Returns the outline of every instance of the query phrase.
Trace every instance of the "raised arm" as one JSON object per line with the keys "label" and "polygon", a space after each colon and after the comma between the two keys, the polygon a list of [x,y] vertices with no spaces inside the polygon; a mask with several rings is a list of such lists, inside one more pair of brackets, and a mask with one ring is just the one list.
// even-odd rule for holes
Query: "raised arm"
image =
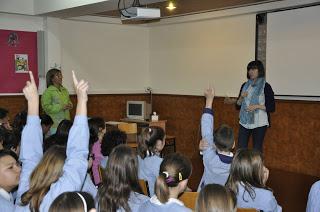
{"label": "raised arm", "polygon": [[87,94],[88,88],[88,83],[82,80],[78,82],[78,80],[73,72],[73,79],[74,85],[77,95],[77,101],[76,116],[72,127],[69,134],[67,146],[67,157],[63,169],[63,175],[59,179],[55,185],[51,187],[49,193],[46,195],[50,195],[53,199],[61,193],[67,191],[76,191],[81,189],[81,186],[84,181],[88,166],[88,161],[89,135],[89,131],[87,117],[87,102],[88,98]]}
{"label": "raised arm", "polygon": [[[211,86],[210,88],[206,89],[204,93],[204,94],[206,98],[206,103],[203,114],[201,120],[201,130],[202,140],[205,140],[208,144],[208,146],[213,146],[213,136],[214,122],[213,111],[212,107],[214,96],[214,90]],[[202,141],[200,141],[200,145]]]}
{"label": "raised arm", "polygon": [[20,181],[17,196],[18,201],[21,196],[25,191],[29,189],[29,178],[31,173],[38,164],[42,157],[43,153],[42,144],[43,140],[42,129],[40,124],[39,113],[39,98],[37,89],[35,81],[32,72],[29,71],[30,81],[27,81],[26,85],[23,90],[23,92],[28,103],[28,113],[27,122],[22,132],[20,154],[20,159],[22,163],[22,169],[20,177]]}

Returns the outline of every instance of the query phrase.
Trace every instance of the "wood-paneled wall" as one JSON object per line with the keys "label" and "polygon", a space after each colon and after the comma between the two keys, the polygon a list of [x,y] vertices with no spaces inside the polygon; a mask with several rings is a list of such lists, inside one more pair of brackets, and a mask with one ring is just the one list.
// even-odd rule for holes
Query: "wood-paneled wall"
{"label": "wood-paneled wall", "polygon": [[[272,114],[271,118],[272,122],[272,127],[268,129],[265,141],[264,149],[265,161],[267,166],[282,170],[316,176],[320,177],[320,166],[317,165],[320,154],[320,141],[319,137],[320,123],[320,102],[292,101],[276,100],[276,112]],[[203,97],[195,96],[167,95],[153,95],[153,110],[159,114],[161,119],[167,120],[167,133],[176,136],[177,147],[177,151],[184,153],[192,160],[194,167],[193,175],[190,181],[192,188],[196,188],[202,174],[202,163],[201,158],[198,153],[198,142],[200,138],[200,119],[205,102]],[[118,120],[125,117],[126,100],[143,100],[148,101],[149,97],[145,94],[129,94],[127,95],[90,95],[88,105],[88,112],[89,116],[100,116],[108,120]],[[237,140],[238,126],[238,112],[233,105],[228,105],[223,103],[223,98],[216,97],[214,101],[215,119],[215,126],[225,123],[234,128],[235,134]],[[0,96],[0,107],[9,108],[11,118],[27,105],[23,96]],[[72,102],[76,98],[72,95]]]}

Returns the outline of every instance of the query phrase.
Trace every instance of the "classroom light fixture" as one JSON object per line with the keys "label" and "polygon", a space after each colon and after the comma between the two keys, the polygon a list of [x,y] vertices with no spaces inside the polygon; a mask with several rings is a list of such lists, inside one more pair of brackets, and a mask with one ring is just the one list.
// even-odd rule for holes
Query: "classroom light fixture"
{"label": "classroom light fixture", "polygon": [[176,7],[173,1],[169,1],[169,3],[167,7],[165,7],[169,10],[173,10],[177,8]]}

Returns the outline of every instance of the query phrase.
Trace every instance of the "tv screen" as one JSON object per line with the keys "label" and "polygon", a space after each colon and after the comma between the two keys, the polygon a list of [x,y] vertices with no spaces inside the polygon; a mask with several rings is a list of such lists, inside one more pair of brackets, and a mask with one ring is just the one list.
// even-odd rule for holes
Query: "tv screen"
{"label": "tv screen", "polygon": [[143,112],[142,111],[142,104],[136,104],[130,103],[129,106],[129,115],[140,116],[141,116]]}

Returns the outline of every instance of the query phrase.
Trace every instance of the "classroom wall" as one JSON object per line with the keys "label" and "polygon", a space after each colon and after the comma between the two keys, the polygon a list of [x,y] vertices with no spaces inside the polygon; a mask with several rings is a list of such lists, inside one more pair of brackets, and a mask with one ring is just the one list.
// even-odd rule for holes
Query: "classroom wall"
{"label": "classroom wall", "polygon": [[255,52],[255,13],[248,15],[242,15],[198,21],[188,23],[154,26],[150,28],[150,72],[151,84],[154,89],[155,93],[168,94],[203,95],[203,88],[211,84],[216,88],[216,94],[220,96],[237,96],[239,91],[239,85],[246,80],[246,66],[249,61],[254,60]]}

